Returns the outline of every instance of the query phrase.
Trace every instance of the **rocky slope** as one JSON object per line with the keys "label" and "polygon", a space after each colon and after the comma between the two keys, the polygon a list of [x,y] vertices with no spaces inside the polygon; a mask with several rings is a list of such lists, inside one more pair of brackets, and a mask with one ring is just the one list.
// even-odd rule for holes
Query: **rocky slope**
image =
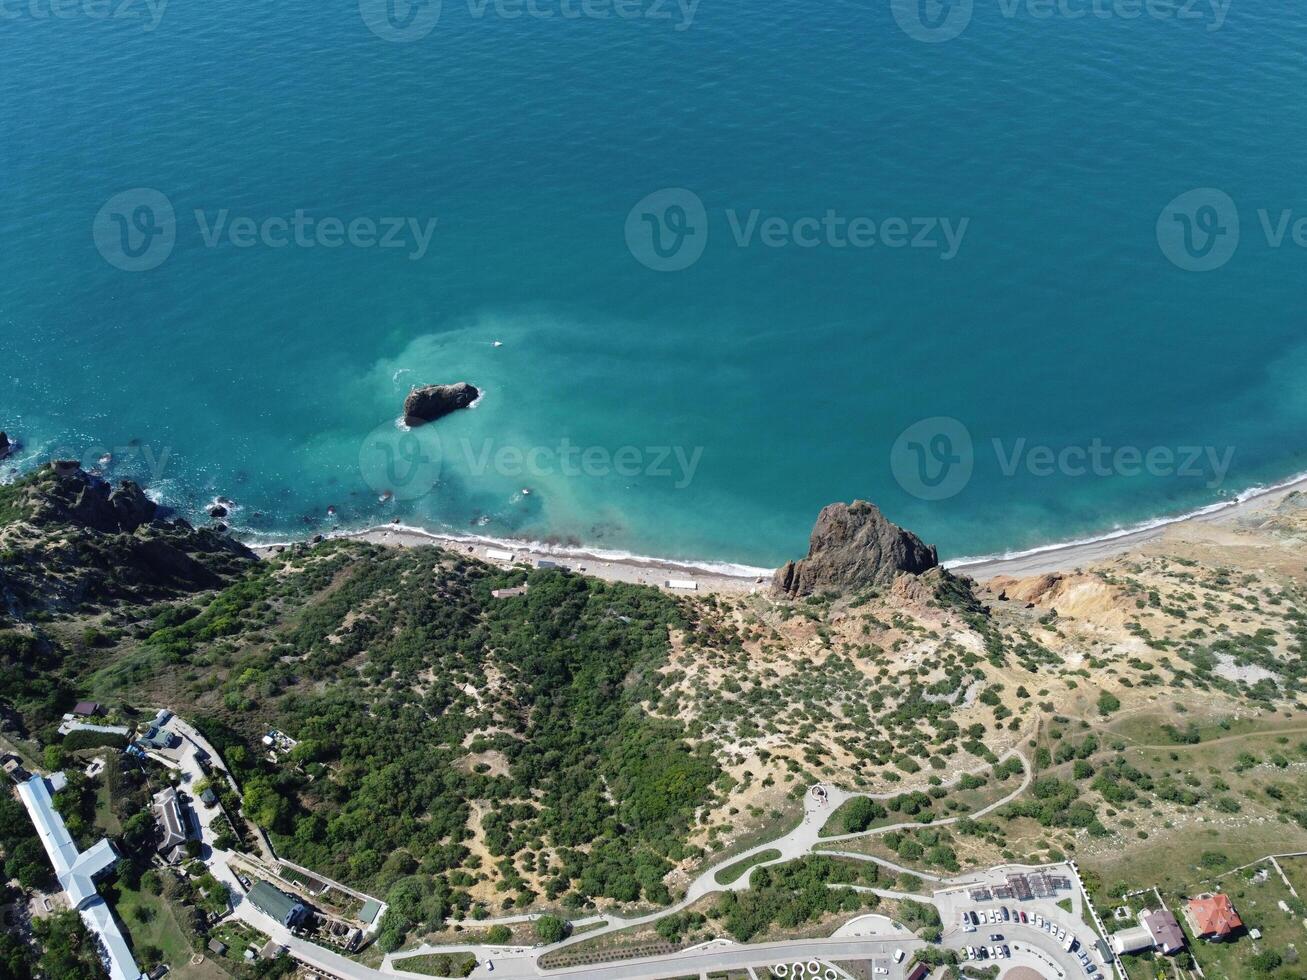
{"label": "rocky slope", "polygon": [[12,618],[31,612],[64,613],[108,600],[144,602],[220,587],[242,572],[256,558],[247,548],[212,529],[195,529],[187,522],[167,516],[134,482],[123,481],[116,486],[84,472],[76,463],[54,463],[14,484],[0,488],[0,609]]}

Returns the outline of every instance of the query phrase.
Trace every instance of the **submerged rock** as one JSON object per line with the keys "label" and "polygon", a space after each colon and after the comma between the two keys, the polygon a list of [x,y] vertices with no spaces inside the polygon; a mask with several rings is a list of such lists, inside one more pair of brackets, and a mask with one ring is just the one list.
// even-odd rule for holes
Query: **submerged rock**
{"label": "submerged rock", "polygon": [[900,573],[919,574],[939,565],[936,548],[922,542],[917,536],[890,522],[876,506],[866,501],[856,500],[852,504],[836,503],[825,507],[819,515],[811,535],[808,556],[802,560],[789,562],[776,572],[773,581],[774,591],[793,597],[805,596],[824,589],[846,592],[865,587],[890,584]]}
{"label": "submerged rock", "polygon": [[4,459],[14,450],[16,443],[12,442],[4,431],[0,431],[0,460]]}
{"label": "submerged rock", "polygon": [[406,425],[415,426],[435,421],[453,412],[470,406],[480,395],[479,389],[466,382],[445,385],[430,385],[412,389],[404,402],[404,417]]}

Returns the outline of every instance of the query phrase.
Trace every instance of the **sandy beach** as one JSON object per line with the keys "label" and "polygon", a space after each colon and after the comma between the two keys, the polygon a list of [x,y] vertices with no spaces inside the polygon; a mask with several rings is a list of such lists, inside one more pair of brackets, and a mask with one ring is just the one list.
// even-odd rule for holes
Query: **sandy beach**
{"label": "sandy beach", "polygon": [[[687,563],[651,558],[617,557],[583,549],[558,549],[531,542],[445,535],[397,524],[387,524],[356,531],[337,531],[325,537],[360,540],[391,547],[412,547],[437,545],[505,568],[524,563],[536,567],[554,565],[608,580],[653,586],[681,594],[746,594],[768,590],[771,572],[715,563]],[[1202,527],[1255,519],[1258,514],[1274,509],[1291,493],[1307,490],[1307,476],[1185,515],[1160,520],[1141,528],[994,558],[946,560],[944,566],[982,582],[997,576],[1022,577],[1080,568],[1173,536],[1189,536]],[[252,546],[257,553],[266,554],[283,545],[268,544]]]}
{"label": "sandy beach", "polygon": [[947,567],[983,582],[997,576],[1021,577],[1080,568],[1173,536],[1188,536],[1205,526],[1228,524],[1252,519],[1279,506],[1284,499],[1295,492],[1307,491],[1307,476],[1250,494],[1244,497],[1171,519],[1160,519],[1149,526],[1085,541],[1072,542],[1000,557],[943,562]]}
{"label": "sandy beach", "polygon": [[[415,547],[436,545],[505,568],[524,563],[536,567],[555,566],[613,581],[654,586],[679,594],[714,593],[743,594],[765,590],[770,580],[770,574],[757,570],[748,574],[710,570],[704,567],[667,560],[638,558],[616,558],[581,549],[555,549],[537,543],[445,535],[391,523],[353,532],[335,532],[324,537],[365,541],[391,547]],[[278,545],[253,546],[256,553],[267,554]]]}

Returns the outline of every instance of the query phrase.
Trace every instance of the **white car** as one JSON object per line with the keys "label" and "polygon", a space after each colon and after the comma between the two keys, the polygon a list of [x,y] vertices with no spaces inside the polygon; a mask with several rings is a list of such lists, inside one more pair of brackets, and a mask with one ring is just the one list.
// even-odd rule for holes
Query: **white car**
{"label": "white car", "polygon": [[1057,930],[1057,934],[1059,941],[1065,942],[1067,934],[1065,929],[1059,927]]}
{"label": "white car", "polygon": [[906,955],[904,950],[900,949],[896,949],[894,952],[893,957],[895,963],[902,963]]}
{"label": "white car", "polygon": [[970,946],[964,946],[961,950],[962,955],[964,959],[970,959],[972,955]]}
{"label": "white car", "polygon": [[878,975],[888,975],[888,970],[883,967],[874,967],[874,973]]}

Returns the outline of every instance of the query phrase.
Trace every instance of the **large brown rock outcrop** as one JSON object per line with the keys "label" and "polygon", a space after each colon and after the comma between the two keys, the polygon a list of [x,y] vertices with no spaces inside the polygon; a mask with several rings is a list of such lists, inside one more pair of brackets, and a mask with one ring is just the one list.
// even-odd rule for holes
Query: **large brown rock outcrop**
{"label": "large brown rock outcrop", "polygon": [[917,536],[890,522],[876,506],[866,501],[856,500],[851,504],[837,503],[825,507],[819,515],[811,535],[808,556],[802,560],[789,562],[776,572],[773,582],[774,591],[793,597],[805,596],[821,590],[848,592],[870,586],[885,586],[902,573],[919,574],[939,565],[936,549],[922,542]]}

